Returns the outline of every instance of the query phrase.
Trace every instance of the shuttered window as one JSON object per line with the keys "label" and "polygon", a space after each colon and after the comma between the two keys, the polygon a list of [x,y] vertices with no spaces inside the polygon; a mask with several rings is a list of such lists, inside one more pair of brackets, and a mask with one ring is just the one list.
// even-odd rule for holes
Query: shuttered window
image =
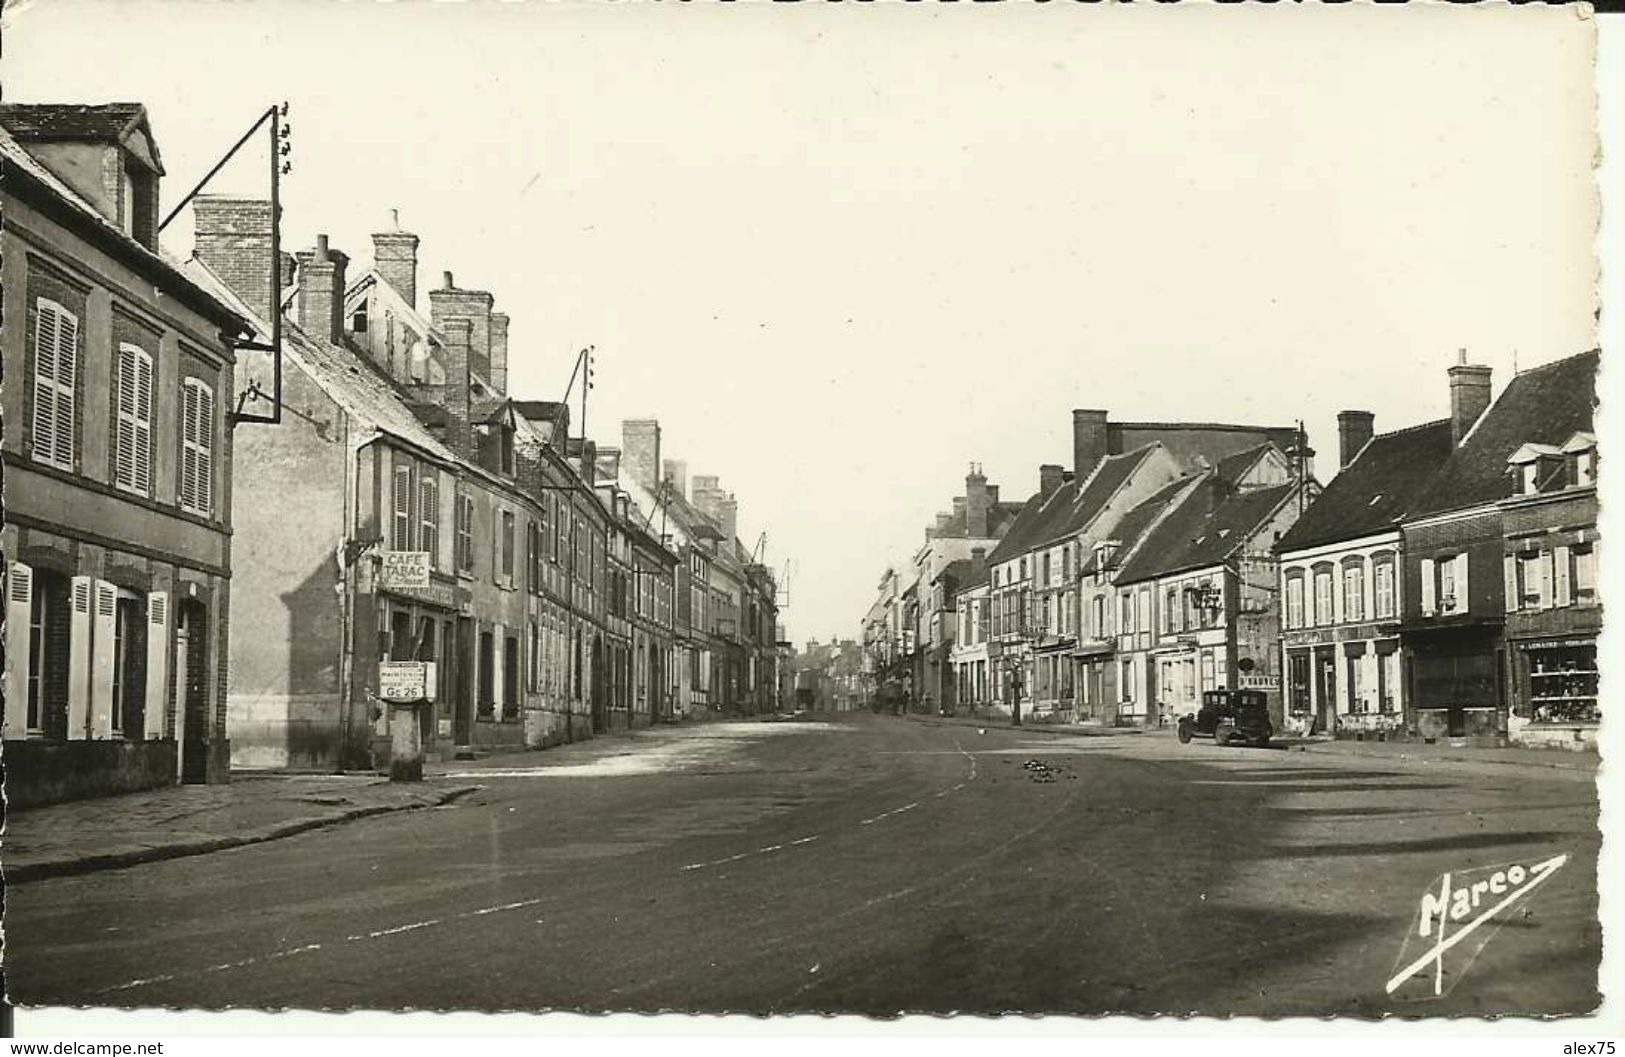
{"label": "shuttered window", "polygon": [[114,482],[116,486],[143,495],[151,495],[152,478],[153,359],[144,349],[131,343],[119,343],[116,362],[116,422],[114,442]]}
{"label": "shuttered window", "polygon": [[79,319],[60,304],[45,298],[37,298],[36,303],[34,343],[35,364],[33,398],[32,453],[35,460],[69,471],[75,469],[76,392]]}
{"label": "shuttered window", "polygon": [[419,548],[428,553],[430,566],[438,569],[438,543],[439,509],[438,482],[432,471],[426,471],[419,484],[419,511],[420,527]]}
{"label": "shuttered window", "polygon": [[214,393],[201,379],[186,378],[182,392],[182,460],[179,499],[182,509],[205,516],[212,514],[213,483],[212,466],[214,427]]}
{"label": "shuttered window", "polygon": [[411,502],[412,478],[410,466],[399,465],[394,468],[392,496],[392,523],[390,546],[392,551],[402,552],[411,550]]}

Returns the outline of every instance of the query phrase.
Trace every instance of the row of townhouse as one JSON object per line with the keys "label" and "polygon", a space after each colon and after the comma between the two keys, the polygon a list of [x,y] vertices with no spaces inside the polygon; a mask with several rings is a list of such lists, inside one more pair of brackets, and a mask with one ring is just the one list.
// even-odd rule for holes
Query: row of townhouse
{"label": "row of townhouse", "polygon": [[[4,163],[4,289],[5,293],[4,392],[7,788],[17,806],[184,781],[225,781],[233,768],[369,769],[386,763],[391,739],[380,683],[383,666],[412,661],[428,674],[432,702],[418,716],[432,758],[540,746],[673,718],[734,698],[698,688],[691,674],[721,651],[769,686],[775,678],[773,578],[752,567],[731,525],[672,496],[683,487],[656,473],[653,496],[638,496],[612,450],[570,435],[567,406],[509,398],[509,321],[485,291],[457,287],[450,272],[419,311],[417,236],[397,229],[373,235],[374,263],[357,277],[324,236],[298,255],[278,252],[280,219],[271,201],[204,195],[193,200],[194,253],[182,261],[157,246],[160,157],[140,105],[0,107],[0,157]],[[758,625],[720,624],[720,595],[744,604]],[[279,390],[276,425],[244,422]],[[698,577],[708,592],[697,613],[680,595]],[[627,439],[653,428],[658,461],[658,423],[626,422]],[[758,708],[764,695],[739,693],[735,708]],[[713,584],[715,566],[732,561],[738,572]]]}
{"label": "row of townhouse", "polygon": [[1312,452],[1298,430],[1275,427],[1110,423],[1102,412],[1074,411],[1075,469],[1041,466],[1039,488],[987,559],[986,575],[967,578],[953,598],[955,708],[987,708],[1057,720],[1164,727],[1198,707],[1204,690],[1249,687],[1265,691],[1278,729],[1367,737],[1459,738],[1583,747],[1594,742],[1599,717],[1596,637],[1601,625],[1597,555],[1594,351],[1520,373],[1493,402],[1488,368],[1461,362],[1449,370],[1451,417],[1377,436],[1370,411],[1339,415],[1339,472],[1323,490],[1313,477]]}
{"label": "row of townhouse", "polygon": [[823,711],[855,711],[864,707],[863,658],[861,644],[850,639],[820,643],[815,638],[792,654],[790,662],[793,679],[793,704],[799,708]]}
{"label": "row of townhouse", "polygon": [[1598,581],[1597,454],[1593,420],[1598,353],[1590,352],[1520,372],[1492,402],[1490,368],[1460,362],[1449,370],[1451,417],[1376,436],[1369,412],[1346,412],[1339,418],[1343,469],[1280,546],[1287,717],[1290,727],[1363,737],[1457,739],[1569,747],[1593,747],[1601,717],[1597,639],[1603,621]]}
{"label": "row of townhouse", "polygon": [[877,597],[862,622],[860,638],[865,698],[873,708],[935,712],[956,700],[960,665],[955,661],[957,615],[953,599],[985,573],[987,555],[1009,530],[1023,506],[1000,499],[1000,486],[989,484],[979,465],[973,463],[965,478],[964,495],[953,497],[950,512],[940,512],[924,533],[924,542],[908,559],[888,567],[877,587]]}

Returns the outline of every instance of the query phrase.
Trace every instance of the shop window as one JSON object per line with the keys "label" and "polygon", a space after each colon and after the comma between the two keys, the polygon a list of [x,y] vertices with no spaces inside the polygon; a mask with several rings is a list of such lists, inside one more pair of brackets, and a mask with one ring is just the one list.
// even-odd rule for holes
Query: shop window
{"label": "shop window", "polygon": [[1531,719],[1536,722],[1594,723],[1600,721],[1597,652],[1595,644],[1528,649]]}

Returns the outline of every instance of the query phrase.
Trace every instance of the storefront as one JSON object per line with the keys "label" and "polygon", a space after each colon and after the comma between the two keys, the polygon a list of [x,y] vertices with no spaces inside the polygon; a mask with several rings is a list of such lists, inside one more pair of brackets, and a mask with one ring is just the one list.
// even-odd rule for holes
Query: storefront
{"label": "storefront", "polygon": [[1498,626],[1470,625],[1466,627],[1405,631],[1404,644],[1409,659],[1407,694],[1412,727],[1425,741],[1448,738],[1501,741],[1506,736],[1505,650],[1501,642]]}
{"label": "storefront", "polygon": [[[471,682],[476,670],[476,639],[471,621],[459,617],[469,604],[469,591],[460,585],[435,581],[423,587],[380,586],[377,606],[378,656],[381,661],[414,661],[434,663],[434,700],[432,706],[419,711],[425,753],[432,759],[452,759],[457,746],[470,746],[476,701]],[[372,716],[375,753],[381,758],[388,756],[388,711],[375,701]]]}
{"label": "storefront", "polygon": [[1521,744],[1579,748],[1593,748],[1601,719],[1598,654],[1595,634],[1510,641],[1512,671],[1510,733],[1512,740]]}

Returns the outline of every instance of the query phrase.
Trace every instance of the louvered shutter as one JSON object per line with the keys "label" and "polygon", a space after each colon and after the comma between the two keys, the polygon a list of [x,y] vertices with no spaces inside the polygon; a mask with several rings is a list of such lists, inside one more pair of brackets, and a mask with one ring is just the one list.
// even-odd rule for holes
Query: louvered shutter
{"label": "louvered shutter", "polygon": [[136,348],[128,344],[122,344],[117,348],[115,377],[116,409],[114,448],[114,483],[129,490],[135,488],[135,431],[134,427],[136,408]]}
{"label": "louvered shutter", "polygon": [[141,494],[150,496],[152,492],[153,462],[152,424],[154,415],[154,370],[152,358],[142,350],[136,360],[136,414],[134,423],[135,443],[135,487]]}
{"label": "louvered shutter", "polygon": [[70,589],[68,689],[68,739],[83,740],[88,736],[91,694],[92,597],[93,580],[86,576],[72,577]]}
{"label": "louvered shutter", "polygon": [[1560,546],[1555,549],[1553,557],[1555,606],[1564,607],[1571,605],[1573,600],[1571,585],[1571,549],[1566,546]]}
{"label": "louvered shutter", "polygon": [[1509,554],[1504,557],[1504,576],[1505,610],[1509,612],[1516,612],[1520,607],[1521,601],[1518,587],[1517,566],[1517,559],[1515,555]]}
{"label": "louvered shutter", "polygon": [[183,508],[208,517],[212,512],[213,485],[212,476],[213,434],[214,430],[213,394],[206,384],[196,378],[188,378],[183,388],[183,448],[180,499]]}
{"label": "louvered shutter", "polygon": [[1469,558],[1468,554],[1464,552],[1454,557],[1455,567],[1455,580],[1456,602],[1454,611],[1459,613],[1470,611]]}
{"label": "louvered shutter", "polygon": [[5,686],[4,735],[7,739],[24,738],[28,725],[28,690],[33,652],[31,647],[32,601],[33,587],[31,566],[13,562],[7,567],[6,600],[6,616],[7,640],[5,654]]}
{"label": "louvered shutter", "polygon": [[1434,559],[1424,557],[1420,562],[1421,596],[1421,611],[1424,616],[1434,615],[1436,611],[1436,595],[1437,585]]}
{"label": "louvered shutter", "polygon": [[492,579],[494,583],[501,583],[502,577],[501,522],[501,514],[500,510],[492,509],[492,538],[491,557]]}
{"label": "louvered shutter", "polygon": [[494,717],[498,720],[504,719],[506,642],[504,636],[504,626],[497,622],[493,625],[492,692]]}
{"label": "louvered shutter", "polygon": [[410,468],[403,465],[394,468],[391,550],[399,552],[410,550],[410,500],[411,478]]}
{"label": "louvered shutter", "polygon": [[34,402],[32,443],[34,458],[70,471],[74,469],[75,420],[78,318],[54,301],[42,298],[36,301]]}
{"label": "louvered shutter", "polygon": [[163,739],[168,733],[167,703],[169,699],[168,686],[170,613],[168,592],[152,592],[147,599],[147,654],[145,700],[145,736],[151,740]]}
{"label": "louvered shutter", "polygon": [[93,739],[102,740],[112,737],[112,714],[117,704],[114,700],[116,651],[115,646],[117,602],[117,588],[105,581],[96,581],[94,587],[94,602],[91,659],[91,724],[90,735]]}
{"label": "louvered shutter", "polygon": [[79,321],[77,317],[57,305],[58,319],[55,363],[57,388],[55,403],[55,460],[62,468],[72,470],[75,466],[76,422],[77,340]]}

